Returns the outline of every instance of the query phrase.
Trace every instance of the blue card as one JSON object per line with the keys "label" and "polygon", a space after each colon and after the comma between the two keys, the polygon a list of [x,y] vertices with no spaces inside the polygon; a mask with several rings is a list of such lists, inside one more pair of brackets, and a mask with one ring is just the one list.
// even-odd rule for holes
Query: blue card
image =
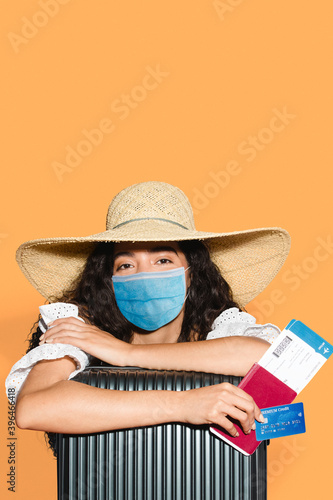
{"label": "blue card", "polygon": [[265,423],[256,422],[256,439],[259,441],[297,434],[306,432],[305,425],[303,402],[291,404],[262,409],[260,410],[265,419]]}

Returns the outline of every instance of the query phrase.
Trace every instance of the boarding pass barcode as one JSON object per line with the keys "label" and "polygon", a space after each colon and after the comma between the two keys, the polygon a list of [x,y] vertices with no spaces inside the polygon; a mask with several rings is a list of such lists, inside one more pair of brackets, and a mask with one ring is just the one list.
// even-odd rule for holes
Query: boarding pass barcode
{"label": "boarding pass barcode", "polygon": [[286,336],[277,347],[273,352],[273,353],[276,357],[280,357],[281,353],[282,354],[292,341],[292,340],[290,337]]}

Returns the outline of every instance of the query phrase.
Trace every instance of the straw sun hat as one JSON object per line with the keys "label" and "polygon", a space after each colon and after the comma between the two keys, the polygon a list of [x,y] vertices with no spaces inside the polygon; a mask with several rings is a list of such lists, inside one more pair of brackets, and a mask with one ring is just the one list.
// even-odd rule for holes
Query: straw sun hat
{"label": "straw sun hat", "polygon": [[106,224],[106,231],[89,236],[79,237],[49,238],[34,240],[24,243],[17,249],[17,261],[23,273],[33,286],[49,301],[53,301],[69,288],[84,268],[87,258],[98,242],[132,242],[202,240],[209,246],[212,260],[218,265],[222,275],[230,285],[235,299],[243,307],[260,293],[271,281],[278,272],[287,257],[290,246],[290,235],[282,228],[265,228],[225,233],[216,233],[197,231],[194,224],[192,209],[188,199],[180,189],[162,182],[145,182],[133,185],[123,190],[114,197],[108,209]]}

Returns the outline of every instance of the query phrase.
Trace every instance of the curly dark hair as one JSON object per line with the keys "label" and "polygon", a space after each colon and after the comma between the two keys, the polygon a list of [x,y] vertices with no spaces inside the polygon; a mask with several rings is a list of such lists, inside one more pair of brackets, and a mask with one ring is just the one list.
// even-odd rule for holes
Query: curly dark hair
{"label": "curly dark hair", "polygon": [[[196,340],[205,340],[212,327],[213,322],[220,313],[231,307],[241,308],[233,299],[231,289],[217,267],[212,261],[207,247],[202,241],[184,241],[178,243],[180,249],[184,254],[189,266],[191,282],[185,304],[184,318],[177,342],[186,342]],[[90,323],[124,341],[130,343],[133,335],[133,326],[121,313],[117,305],[112,285],[113,263],[113,254],[114,244],[110,242],[103,242],[98,244],[87,260],[85,268],[70,290],[66,291],[63,296],[58,298],[58,301],[75,303],[78,307],[80,316]],[[38,326],[31,336],[28,351],[39,345],[39,339],[41,332]],[[56,455],[55,444],[55,434],[47,433],[50,446]],[[101,364],[100,360],[93,359],[90,364]]]}
{"label": "curly dark hair", "polygon": [[[203,242],[194,240],[178,242],[180,249],[184,254],[188,263],[191,281],[185,305],[184,318],[178,342],[186,342],[194,340],[204,340],[211,330],[213,322],[220,313],[231,307],[241,308],[232,298],[232,291],[215,264],[211,260],[209,250]],[[66,291],[63,296],[58,298],[58,301],[75,303],[79,307],[80,315],[88,322],[124,341],[130,343],[133,335],[133,326],[121,313],[117,305],[112,285],[113,263],[113,252],[114,244],[110,242],[103,242],[98,244],[87,260],[85,268],[70,290]],[[37,346],[39,342],[40,330],[32,334],[28,351]]]}

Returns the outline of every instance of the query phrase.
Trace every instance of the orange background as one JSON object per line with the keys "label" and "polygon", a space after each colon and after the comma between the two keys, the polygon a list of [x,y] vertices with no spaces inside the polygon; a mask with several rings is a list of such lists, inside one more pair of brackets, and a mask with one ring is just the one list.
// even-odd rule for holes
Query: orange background
{"label": "orange background", "polygon": [[[274,281],[247,309],[262,322],[271,322],[283,327],[295,316],[333,344],[330,316],[333,250],[322,243],[333,238],[332,221],[332,6],[329,0],[318,3],[300,1],[228,0],[218,3],[192,0],[128,2],[57,0],[6,2],[6,13],[1,16],[2,104],[2,180],[0,240],[1,266],[1,375],[3,380],[14,362],[23,355],[27,346],[25,340],[43,300],[18,270],[14,252],[21,242],[38,237],[87,235],[103,230],[107,207],[114,194],[131,183],[152,180],[167,181],[184,189],[195,209],[198,230],[227,231],[269,226],[287,227],[292,236],[292,249],[286,264]],[[307,434],[272,441],[268,453],[269,500],[329,498],[333,441],[331,431],[333,363],[331,359],[297,399],[305,404]],[[2,390],[0,420],[1,438],[1,498],[41,499],[56,498],[56,466],[51,454],[45,447],[42,432],[17,431],[16,495],[8,493],[4,477],[7,472],[7,404]],[[102,124],[104,131],[93,147],[86,144],[83,130],[91,131]],[[81,150],[75,166],[66,164],[67,147]],[[62,163],[66,171],[56,174],[54,162]],[[285,112],[284,123],[272,117]],[[160,76],[145,76],[154,70],[160,71]]]}

